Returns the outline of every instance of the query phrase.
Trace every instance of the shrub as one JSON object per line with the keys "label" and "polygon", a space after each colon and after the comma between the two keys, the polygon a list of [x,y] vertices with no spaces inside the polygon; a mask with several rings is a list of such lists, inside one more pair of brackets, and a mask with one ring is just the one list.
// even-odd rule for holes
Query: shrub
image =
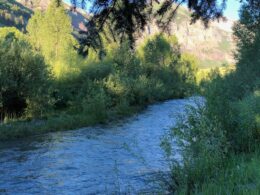
{"label": "shrub", "polygon": [[180,57],[180,52],[179,50],[174,48],[177,44],[177,49],[178,47],[178,42],[176,41],[175,40],[174,45],[171,45],[169,40],[167,40],[166,36],[162,35],[156,35],[146,40],[144,44],[140,50],[140,54],[143,58],[144,62],[148,64],[152,64],[156,66],[160,66],[162,67],[167,66],[176,58]]}
{"label": "shrub", "polygon": [[233,139],[233,144],[235,148],[236,146],[236,150],[249,151],[254,151],[255,147],[259,141],[260,139],[259,117],[260,115],[260,91],[255,91],[255,93],[247,96],[241,100],[233,104],[233,108],[234,108],[236,115],[235,113],[234,119],[237,125],[236,131],[234,132]]}
{"label": "shrub", "polygon": [[140,60],[137,57],[135,50],[130,48],[130,45],[128,41],[124,42],[114,51],[112,61],[114,62],[115,68],[116,69],[121,72],[119,73],[126,75],[124,76],[136,78],[139,74],[141,74]]}
{"label": "shrub", "polygon": [[172,36],[171,37],[167,37],[163,35],[156,35],[145,41],[145,44],[138,49],[142,62],[141,64],[143,72],[148,78],[155,79],[157,80],[157,83],[162,83],[161,89],[165,90],[160,92],[164,93],[164,97],[184,97],[192,94],[194,91],[196,83],[197,63],[196,59],[193,56],[186,54],[181,55],[179,45],[176,37]]}
{"label": "shrub", "polygon": [[183,96],[187,96],[192,94],[194,92],[196,85],[195,86],[196,81],[196,77],[198,70],[198,60],[193,56],[189,54],[186,53],[181,55],[181,60],[179,64],[178,70],[179,76],[180,74],[181,83],[183,87],[182,91],[184,91],[183,94]]}
{"label": "shrub", "polygon": [[46,87],[47,81],[48,83],[49,74],[46,68],[43,58],[39,55],[35,54],[31,49],[30,45],[25,41],[18,38],[15,33],[11,32],[4,37],[0,39],[0,87],[0,109],[2,114],[9,114],[22,115],[26,109],[26,113],[30,116],[38,116],[45,111],[46,106],[48,102]]}
{"label": "shrub", "polygon": [[230,149],[237,152],[246,152],[253,149],[253,145],[255,145],[257,139],[256,132],[256,123],[255,121],[259,112],[258,102],[260,97],[257,97],[258,91],[252,96],[252,89],[259,90],[259,84],[257,84],[257,81],[250,83],[250,88],[247,82],[243,82],[243,77],[235,71],[223,77],[218,73],[216,72],[212,74],[213,80],[207,86],[205,91],[205,95],[207,100],[206,105],[209,112],[208,114],[212,117],[215,117],[220,122],[227,133],[227,138],[230,143]]}
{"label": "shrub", "polygon": [[[237,40],[238,49],[235,55],[237,62],[235,71],[231,71],[226,75],[222,76],[219,72],[215,72],[211,73],[212,79],[209,84],[206,84],[204,93],[206,98],[205,107],[192,108],[186,114],[189,116],[183,118],[166,138],[167,138],[163,143],[168,158],[172,153],[171,148],[174,144],[173,139],[175,135],[179,147],[182,149],[183,158],[181,163],[173,161],[172,169],[173,182],[173,186],[177,189],[178,193],[183,192],[187,194],[196,191],[195,193],[224,194],[230,194],[258,193],[259,173],[254,174],[257,170],[255,165],[250,165],[248,170],[235,166],[233,162],[232,168],[225,167],[221,174],[221,170],[225,158],[228,157],[227,161],[231,159],[233,155],[238,156],[243,156],[243,153],[252,153],[259,148],[259,122],[260,114],[259,84],[260,68],[259,64],[260,40],[260,32],[258,27],[260,19],[259,11],[260,3],[244,2],[240,14],[240,21],[236,23],[233,30]],[[222,186],[219,191],[215,181],[218,181]],[[232,181],[224,182],[220,180],[228,178]],[[228,188],[223,190],[223,186]],[[207,189],[209,183],[211,186]],[[242,161],[241,165],[245,164]]]}
{"label": "shrub", "polygon": [[[208,111],[204,105],[198,102],[195,106],[189,106],[185,114],[187,116],[181,116],[177,123],[176,127],[172,128],[168,134],[167,134],[162,142],[162,146],[164,149],[167,157],[170,161],[171,167],[171,172],[172,184],[171,188],[177,190],[177,192],[184,191],[187,193],[191,193],[204,182],[209,178],[214,176],[222,167],[225,159],[228,146],[225,135],[226,133],[222,128],[220,123],[216,120],[208,117]],[[181,152],[182,158],[180,162],[173,158],[176,147],[172,148],[175,144],[176,143]]]}
{"label": "shrub", "polygon": [[83,114],[90,115],[91,119],[97,123],[104,122],[107,118],[107,107],[109,100],[103,89],[99,89],[99,91],[94,91],[90,92],[83,101],[82,104],[83,110]]}

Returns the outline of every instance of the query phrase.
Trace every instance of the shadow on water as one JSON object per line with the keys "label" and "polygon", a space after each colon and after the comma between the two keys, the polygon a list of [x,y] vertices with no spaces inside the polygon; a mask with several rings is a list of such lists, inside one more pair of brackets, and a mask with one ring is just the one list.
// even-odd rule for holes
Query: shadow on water
{"label": "shadow on water", "polygon": [[160,140],[166,130],[175,124],[176,115],[184,111],[185,105],[191,104],[195,101],[191,99],[173,100],[150,106],[143,112],[138,115],[114,124],[85,128],[77,130],[51,133],[22,140],[0,143],[0,193],[11,194],[116,194],[155,193],[161,190],[160,179],[164,173],[168,171],[168,166],[160,146]]}

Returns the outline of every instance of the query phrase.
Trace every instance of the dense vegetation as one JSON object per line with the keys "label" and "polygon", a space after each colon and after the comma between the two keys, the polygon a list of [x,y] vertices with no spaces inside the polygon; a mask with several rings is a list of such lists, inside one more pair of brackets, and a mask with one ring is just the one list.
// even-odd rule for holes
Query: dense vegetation
{"label": "dense vegetation", "polygon": [[127,39],[119,43],[102,35],[102,47],[98,47],[95,51],[89,47],[87,58],[84,58],[77,53],[78,44],[76,39],[72,36],[72,29],[70,20],[62,6],[53,1],[45,12],[36,12],[29,21],[27,28],[28,33],[24,34],[13,28],[0,28],[0,83],[0,113],[2,122],[0,126],[0,139],[6,139],[38,134],[43,132],[70,129],[103,122],[130,114],[151,103],[171,98],[181,98],[192,94],[195,90],[196,78],[196,59],[190,55],[181,53],[176,37],[172,36],[158,35],[148,38],[140,46],[133,48]]}
{"label": "dense vegetation", "polygon": [[260,194],[260,188],[259,161],[260,125],[260,63],[259,59],[260,51],[260,6],[259,2],[249,2],[243,4],[240,13],[240,20],[234,27],[234,34],[237,40],[238,49],[235,55],[237,60],[236,69],[224,76],[215,71],[211,73],[212,80],[207,83],[204,87],[205,102],[199,102],[193,107],[188,108],[186,115],[182,117],[178,125],[169,132],[162,143],[169,160],[173,154],[172,147],[177,135],[177,144],[182,149],[183,155],[183,159],[182,163],[170,160],[172,167],[172,187],[177,194]]}

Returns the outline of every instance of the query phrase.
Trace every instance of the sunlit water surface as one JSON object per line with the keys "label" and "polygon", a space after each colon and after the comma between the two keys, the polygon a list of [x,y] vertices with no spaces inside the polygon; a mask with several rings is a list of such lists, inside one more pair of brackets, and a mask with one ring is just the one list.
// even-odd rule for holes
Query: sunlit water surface
{"label": "sunlit water surface", "polygon": [[94,194],[117,194],[156,193],[160,188],[161,184],[160,180],[162,173],[167,172],[168,168],[163,152],[160,146],[161,138],[170,127],[174,126],[178,114],[184,111],[185,105],[194,103],[194,99],[190,99],[172,100],[150,106],[141,113],[135,116],[117,123],[104,126],[90,127],[77,130],[51,133],[17,141],[5,143],[0,143],[0,194]]}

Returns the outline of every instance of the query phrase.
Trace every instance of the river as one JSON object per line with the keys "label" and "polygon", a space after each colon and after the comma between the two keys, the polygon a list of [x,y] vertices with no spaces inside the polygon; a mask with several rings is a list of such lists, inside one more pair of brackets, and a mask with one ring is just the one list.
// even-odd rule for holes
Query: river
{"label": "river", "polygon": [[184,111],[185,105],[194,103],[194,100],[190,98],[188,99],[172,100],[150,106],[145,110],[137,115],[113,124],[84,128],[78,130],[58,132],[51,133],[19,140],[0,143],[0,194],[70,194],[74,195],[79,194],[120,194],[157,193],[161,185],[160,178],[163,173],[168,171],[168,167],[164,157],[164,153],[160,147],[160,142],[161,138],[167,130],[175,124],[177,115]]}

